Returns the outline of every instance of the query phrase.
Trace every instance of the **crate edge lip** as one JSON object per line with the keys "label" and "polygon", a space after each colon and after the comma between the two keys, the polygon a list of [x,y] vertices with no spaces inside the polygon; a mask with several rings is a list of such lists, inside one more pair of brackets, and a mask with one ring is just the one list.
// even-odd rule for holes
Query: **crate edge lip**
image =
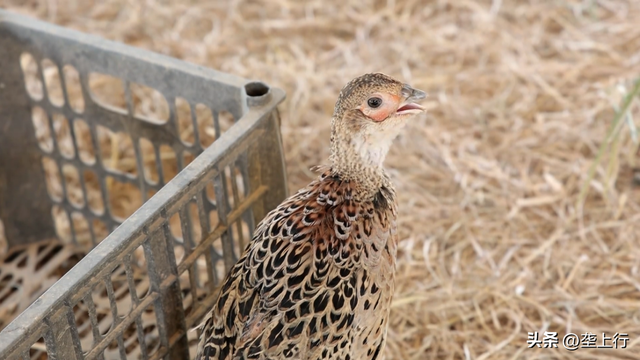
{"label": "crate edge lip", "polygon": [[6,24],[23,28],[47,33],[94,48],[147,62],[173,70],[177,70],[208,79],[215,80],[216,82],[239,88],[243,88],[250,80],[243,78],[239,76],[215,70],[210,68],[145,49],[132,46],[116,41],[110,40],[105,38],[49,23],[29,16],[0,8],[0,30]]}
{"label": "crate edge lip", "polygon": [[245,111],[232,127],[197,157],[152,197],[137,210],[71,269],[58,280],[26,309],[22,312],[0,332],[0,359],[14,353],[22,340],[29,336],[43,324],[43,320],[59,311],[65,304],[66,300],[89,275],[100,270],[109,262],[103,255],[115,253],[126,247],[140,235],[150,223],[162,216],[163,209],[178,201],[191,182],[204,176],[215,168],[215,164],[235,148],[234,144],[242,141],[263,122],[267,120],[285,98],[284,90],[269,86],[270,96],[264,98],[260,105],[247,106],[246,101],[253,98],[246,95],[244,88],[251,80],[198,65],[143,49],[51,24],[20,14],[0,9],[0,29],[6,24],[33,30],[46,32],[72,40],[94,48],[98,48],[165,67],[185,72],[224,84],[240,88],[243,94],[241,101]]}

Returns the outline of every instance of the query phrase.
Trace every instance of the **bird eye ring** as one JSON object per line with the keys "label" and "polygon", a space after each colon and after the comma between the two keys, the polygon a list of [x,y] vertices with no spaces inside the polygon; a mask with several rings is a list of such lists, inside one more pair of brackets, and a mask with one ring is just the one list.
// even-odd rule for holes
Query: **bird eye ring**
{"label": "bird eye ring", "polygon": [[378,97],[373,97],[368,99],[368,106],[372,108],[378,108],[382,103],[382,99]]}

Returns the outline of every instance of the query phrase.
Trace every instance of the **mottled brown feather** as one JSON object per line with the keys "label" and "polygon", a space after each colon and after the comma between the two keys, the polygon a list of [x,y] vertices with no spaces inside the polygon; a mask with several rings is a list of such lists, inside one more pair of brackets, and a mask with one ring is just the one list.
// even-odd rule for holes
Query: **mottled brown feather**
{"label": "mottled brown feather", "polygon": [[388,312],[393,293],[393,282],[397,243],[395,194],[390,185],[381,188],[375,198],[368,201],[354,201],[352,182],[342,180],[326,170],[318,179],[271,211],[258,226],[252,241],[225,281],[217,302],[205,322],[197,359],[207,360],[274,359],[376,359],[384,345]]}

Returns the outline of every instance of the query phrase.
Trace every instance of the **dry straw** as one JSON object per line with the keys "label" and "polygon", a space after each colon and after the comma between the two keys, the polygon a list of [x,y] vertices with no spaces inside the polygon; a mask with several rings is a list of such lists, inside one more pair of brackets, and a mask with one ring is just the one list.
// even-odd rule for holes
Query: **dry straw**
{"label": "dry straw", "polygon": [[[638,160],[629,120],[638,119],[637,85],[631,82],[640,75],[640,2],[634,0],[510,1],[439,0],[337,1],[204,1],[108,0],[102,1],[0,0],[0,5],[56,23],[249,78],[258,78],[286,90],[288,97],[281,109],[290,190],[295,190],[311,180],[310,167],[325,162],[328,156],[329,120],[338,91],[348,79],[368,71],[383,71],[430,92],[429,113],[411,122],[385,161],[399,193],[401,240],[396,292],[387,347],[387,359],[638,359],[640,354],[640,190],[631,179]],[[527,332],[569,333],[629,333],[628,349],[527,349]],[[126,191],[119,205],[127,206]]]}

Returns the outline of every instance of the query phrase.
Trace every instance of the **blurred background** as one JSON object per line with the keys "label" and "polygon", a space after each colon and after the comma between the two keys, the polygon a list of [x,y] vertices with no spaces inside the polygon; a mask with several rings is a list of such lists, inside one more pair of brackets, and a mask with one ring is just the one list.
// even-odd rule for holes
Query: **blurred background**
{"label": "blurred background", "polygon": [[[428,113],[412,121],[393,146],[385,164],[398,191],[400,243],[397,284],[386,353],[388,359],[640,359],[640,173],[635,168],[640,161],[634,123],[640,115],[635,79],[640,77],[640,1],[591,0],[543,1],[486,0],[245,1],[77,0],[0,0],[0,7],[68,27],[279,87],[287,91],[287,100],[280,106],[289,188],[292,193],[316,177],[308,168],[328,162],[330,117],[340,88],[350,79],[369,71],[385,72],[429,93]],[[527,332],[547,332],[585,334],[628,333],[627,349],[529,349]],[[622,107],[626,116],[615,116]]]}

